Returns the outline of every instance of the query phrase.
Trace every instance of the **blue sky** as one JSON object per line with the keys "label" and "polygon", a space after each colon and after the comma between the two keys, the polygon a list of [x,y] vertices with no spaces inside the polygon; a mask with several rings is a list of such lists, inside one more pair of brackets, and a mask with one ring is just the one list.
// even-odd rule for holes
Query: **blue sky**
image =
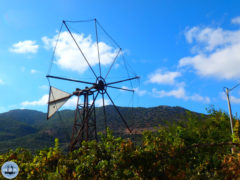
{"label": "blue sky", "polygon": [[[225,86],[230,88],[240,82],[240,15],[239,10],[240,2],[236,0],[230,1],[192,1],[188,0],[176,1],[139,1],[135,0],[127,1],[79,1],[75,0],[29,1],[25,0],[19,1],[0,1],[0,112],[23,108],[40,110],[46,112],[49,86],[46,76],[51,60],[55,39],[63,20],[82,20],[96,18],[104,28],[117,42],[123,50],[121,54],[132,68],[141,78],[139,83],[133,84],[136,91],[134,98],[134,106],[151,107],[161,105],[180,106],[194,111],[206,113],[205,108],[211,104],[217,107],[227,111],[227,105],[223,88]],[[62,44],[54,60],[53,69],[51,73],[76,78],[82,80],[90,77],[91,72],[82,65],[76,66],[73,56],[68,56],[70,52]],[[74,35],[88,43],[86,53],[88,57],[94,59],[90,47],[94,47],[95,40],[93,34],[94,26],[87,24],[75,25],[77,30]],[[109,67],[117,49],[102,30],[99,34],[100,41],[105,49],[102,49],[104,58],[105,68]],[[116,104],[123,106],[131,105],[133,100],[131,93],[109,90]],[[231,92],[231,96],[233,112],[236,113],[240,107],[240,86]],[[70,84],[57,82],[51,82],[57,87],[71,93],[79,84]],[[113,75],[109,77],[108,82],[112,81],[115,75],[122,77],[121,68],[121,59],[112,71]],[[72,98],[64,108],[72,108],[76,99]],[[93,67],[98,71],[96,63],[92,62]],[[125,84],[120,84],[119,87],[130,87]],[[72,64],[65,64],[71,60]],[[111,103],[107,98],[106,103]],[[62,43],[67,41],[63,38]]]}

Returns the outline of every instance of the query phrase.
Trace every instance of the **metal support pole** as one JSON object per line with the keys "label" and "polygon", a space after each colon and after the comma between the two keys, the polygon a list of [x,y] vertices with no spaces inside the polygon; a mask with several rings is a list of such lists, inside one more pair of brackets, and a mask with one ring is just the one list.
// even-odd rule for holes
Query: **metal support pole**
{"label": "metal support pole", "polygon": [[233,136],[233,122],[232,113],[230,101],[229,96],[229,90],[230,89],[226,88],[226,92],[225,90],[227,96],[228,106],[230,119],[231,131]]}
{"label": "metal support pole", "polygon": [[[233,134],[233,122],[232,113],[230,101],[229,94],[229,90],[227,87],[225,92],[227,96],[228,105],[229,111],[230,121],[232,136]],[[234,145],[231,149],[232,154],[234,154],[235,148],[235,147]]]}
{"label": "metal support pole", "polygon": [[85,120],[84,118],[85,122],[85,132],[86,138],[85,136],[85,141],[88,141],[88,135],[89,131],[88,133],[88,128],[89,124],[88,126],[89,116],[89,111],[88,113],[89,109],[88,98],[89,92],[87,91],[85,95],[84,93],[84,100],[85,114]]}

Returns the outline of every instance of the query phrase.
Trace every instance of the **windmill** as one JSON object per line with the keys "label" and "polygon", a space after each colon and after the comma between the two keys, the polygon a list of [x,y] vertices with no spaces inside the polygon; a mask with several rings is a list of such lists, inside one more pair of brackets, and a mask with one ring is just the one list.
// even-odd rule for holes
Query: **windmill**
{"label": "windmill", "polygon": [[[65,27],[66,29],[65,35],[67,32],[69,36],[76,49],[81,56],[80,60],[84,63],[90,72],[93,76],[93,81],[88,81],[72,78],[65,77],[64,75],[52,75],[49,71],[46,77],[49,81],[50,88],[49,95],[48,108],[47,119],[49,119],[73,96],[77,97],[77,100],[74,120],[72,128],[72,133],[69,148],[70,152],[71,151],[80,146],[83,140],[87,141],[91,139],[97,139],[96,114],[96,101],[99,96],[102,102],[102,106],[103,114],[104,118],[105,128],[107,127],[106,112],[106,106],[105,108],[106,100],[104,99],[108,98],[118,115],[130,133],[132,132],[124,117],[116,105],[109,92],[109,89],[114,89],[119,91],[123,91],[134,92],[134,88],[129,88],[124,86],[120,87],[118,85],[122,83],[129,82],[133,80],[139,79],[139,76],[135,75],[132,76],[127,72],[128,77],[116,80],[112,80],[108,77],[110,73],[113,69],[119,56],[123,54],[122,50],[119,46],[105,30],[96,19],[92,20],[82,21],[63,21],[60,29],[58,37],[56,40],[56,46],[54,47],[53,58],[58,44],[59,38],[62,32],[62,28]],[[89,60],[84,50],[85,45],[79,44],[79,39],[83,37],[78,35],[70,30],[68,23],[81,23],[83,22],[94,22],[95,32],[95,43],[90,47],[96,47],[96,53],[97,61],[94,61],[94,67],[91,63],[91,60]],[[112,43],[116,45],[118,49],[114,51],[114,57],[112,54],[112,60],[108,62],[108,69],[104,74],[104,69],[106,69],[105,64],[102,63],[102,58],[106,58],[109,59],[109,56],[100,57],[104,54],[102,48],[109,49],[107,45],[99,41],[99,35],[98,29],[100,28],[104,34],[110,39]],[[66,92],[55,87],[50,84],[50,79],[72,82],[80,84],[86,86],[82,88],[77,88],[71,93]],[[98,67],[98,74],[96,71],[96,67]],[[50,67],[51,70],[52,63]]]}

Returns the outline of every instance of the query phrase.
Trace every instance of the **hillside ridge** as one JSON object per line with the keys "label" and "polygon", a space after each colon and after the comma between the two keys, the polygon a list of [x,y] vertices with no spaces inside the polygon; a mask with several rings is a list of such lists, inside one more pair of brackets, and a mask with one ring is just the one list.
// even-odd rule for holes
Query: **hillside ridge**
{"label": "hillside ridge", "polygon": [[[50,119],[46,121],[46,113],[37,110],[21,109],[16,109],[4,113],[0,113],[0,151],[5,151],[10,148],[14,148],[21,146],[31,149],[35,149],[52,145],[54,138],[59,138],[60,142],[64,144],[68,143],[70,138],[74,116],[74,110],[62,110],[57,113]],[[149,108],[141,107],[132,108],[128,107],[118,107],[128,124],[135,134],[141,134],[145,130],[153,130],[160,125],[164,125],[167,123],[172,123],[187,119],[187,109],[177,106],[158,106]],[[121,119],[115,110],[113,106],[110,105],[106,107],[107,124],[116,136],[121,136],[125,137],[129,134],[126,130],[125,126]],[[97,132],[104,131],[104,120],[102,107],[97,107],[96,110]],[[201,113],[191,112],[199,116]]]}

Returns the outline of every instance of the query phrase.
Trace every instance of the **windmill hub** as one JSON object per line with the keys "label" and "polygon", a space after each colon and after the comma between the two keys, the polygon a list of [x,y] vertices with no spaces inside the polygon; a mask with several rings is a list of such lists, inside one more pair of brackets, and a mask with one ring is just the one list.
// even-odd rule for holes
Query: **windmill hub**
{"label": "windmill hub", "polygon": [[106,91],[107,86],[105,81],[104,78],[103,78],[100,76],[99,76],[96,81],[96,89],[102,94],[104,94]]}

